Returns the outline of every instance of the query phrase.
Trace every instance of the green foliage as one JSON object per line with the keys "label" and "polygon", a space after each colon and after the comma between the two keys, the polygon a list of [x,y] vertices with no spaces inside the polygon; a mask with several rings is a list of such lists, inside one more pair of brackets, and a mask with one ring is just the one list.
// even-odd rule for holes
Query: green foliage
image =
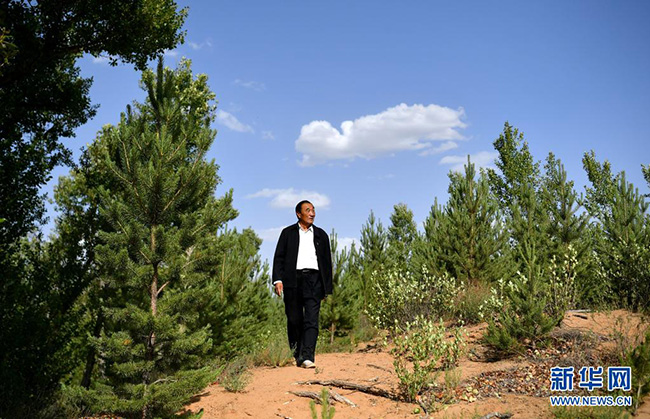
{"label": "green foliage", "polygon": [[555,418],[562,419],[627,419],[631,417],[622,407],[610,406],[608,407],[556,407],[551,409],[551,413]]}
{"label": "green foliage", "polygon": [[644,341],[627,353],[625,358],[623,364],[631,367],[632,371],[632,390],[631,394],[633,398],[633,413],[637,409],[645,396],[650,393],[650,330],[646,332]]}
{"label": "green foliage", "polygon": [[186,11],[178,10],[175,3],[167,0],[140,2],[116,0],[83,2],[5,1],[0,4],[0,97],[0,219],[0,269],[4,275],[0,290],[0,350],[1,356],[0,417],[36,417],[40,408],[47,404],[60,379],[69,375],[87,346],[79,343],[78,337],[89,331],[78,306],[92,273],[87,274],[78,269],[84,265],[92,269],[92,263],[80,262],[77,251],[88,246],[72,240],[81,230],[76,226],[62,226],[54,245],[40,243],[40,238],[26,240],[43,220],[45,202],[39,188],[50,179],[50,172],[57,165],[70,164],[70,153],[59,141],[60,137],[74,137],[74,131],[95,114],[96,107],[91,104],[89,94],[91,79],[81,77],[76,62],[85,52],[98,56],[106,52],[116,60],[133,63],[143,69],[148,60],[173,47],[184,38],[180,30]]}
{"label": "green foliage", "polygon": [[279,325],[274,325],[260,336],[250,352],[247,354],[250,364],[254,366],[259,366],[282,367],[294,361],[292,352],[287,343],[287,337],[286,328]]}
{"label": "green foliage", "polygon": [[[321,407],[321,412],[320,419],[333,419],[335,414],[335,408],[330,405],[330,400],[329,391],[327,387],[323,387],[321,391],[320,401]],[[310,401],[310,408],[312,419],[318,419],[318,415],[315,401]]]}
{"label": "green foliage", "polygon": [[[550,152],[545,163],[545,173],[542,181],[541,204],[548,216],[547,234],[550,239],[548,253],[550,262],[549,271],[551,275],[552,295],[555,302],[559,302],[563,309],[574,308],[580,295],[584,300],[591,301],[588,297],[595,285],[593,272],[595,269],[592,251],[592,241],[587,230],[589,219],[589,214],[585,212],[578,214],[580,208],[579,199],[573,187],[573,181],[568,181],[564,165]],[[562,281],[564,285],[562,293],[558,294],[558,281]],[[556,300],[562,295],[562,303]],[[561,315],[558,311],[552,315]]]}
{"label": "green foliage", "polygon": [[393,212],[390,217],[391,225],[389,226],[387,235],[388,243],[387,255],[388,259],[387,264],[402,270],[406,270],[410,263],[412,244],[417,236],[417,227],[413,217],[413,212],[408,208],[406,204],[401,203],[394,205]]}
{"label": "green foliage", "polygon": [[[644,178],[648,185],[647,185],[650,189],[650,164],[645,166],[644,165],[640,165],[642,166],[642,171]],[[646,197],[650,196],[648,195],[650,194],[646,194]]]}
{"label": "green foliage", "polygon": [[618,178],[617,184],[612,197],[611,211],[603,214],[602,224],[605,240],[601,241],[597,249],[599,266],[611,280],[614,293],[622,297],[624,303],[629,307],[640,309],[647,309],[650,305],[650,235],[647,211],[648,204],[640,193],[631,183],[627,182],[624,171]]}
{"label": "green foliage", "polygon": [[98,233],[100,244],[95,247],[100,280],[111,292],[101,306],[105,320],[101,334],[89,340],[100,358],[99,373],[89,389],[81,392],[84,402],[94,412],[112,412],[145,417],[173,415],[193,395],[214,378],[214,371],[204,366],[212,346],[210,326],[201,322],[200,304],[210,280],[213,250],[218,244],[214,232],[237,214],[231,207],[231,192],[221,199],[212,197],[218,181],[216,165],[204,159],[216,133],[210,129],[214,107],[209,103],[215,96],[208,90],[205,76],[192,77],[188,62],[182,62],[178,70],[164,69],[160,61],[156,74],[148,70],[143,77],[143,86],[148,92],[148,101],[123,115],[118,126],[107,128],[92,146],[89,155],[96,159],[91,166],[107,180],[94,191],[101,199],[100,216],[109,222]]}
{"label": "green foliage", "polygon": [[49,242],[43,242],[39,235],[30,240],[24,239],[17,244],[13,253],[0,255],[6,262],[0,287],[0,359],[0,417],[41,417],[40,410],[48,404],[59,385],[59,381],[73,370],[83,355],[78,345],[77,336],[85,331],[82,312],[78,304],[79,297],[87,283],[87,277],[77,269],[82,268],[73,261],[68,260],[67,244],[65,238],[61,237]]}
{"label": "green foliage", "polygon": [[204,286],[203,291],[196,301],[200,324],[210,327],[212,339],[214,343],[211,353],[220,357],[239,355],[250,350],[263,337],[272,321],[273,311],[272,299],[266,285],[268,281],[268,266],[261,264],[258,252],[261,242],[252,229],[246,229],[239,233],[235,230],[224,229],[210,247],[206,254],[214,263],[203,267],[208,279]]}
{"label": "green foliage", "polygon": [[424,267],[427,271],[437,276],[447,273],[447,267],[443,256],[444,252],[441,244],[448,239],[444,236],[447,234],[446,225],[446,215],[441,205],[439,205],[436,198],[424,223],[424,234],[418,234],[413,244],[412,257],[411,263],[413,272],[421,272]]}
{"label": "green foliage", "polygon": [[408,401],[415,401],[417,395],[429,384],[433,383],[439,370],[448,370],[456,365],[465,348],[465,337],[466,333],[463,328],[456,328],[452,333],[452,339],[447,339],[447,331],[442,322],[438,323],[418,315],[413,322],[407,323],[403,334],[395,336],[394,341],[395,347],[390,351],[394,358],[394,367],[400,383],[400,388]]}
{"label": "green foliage", "polygon": [[248,360],[244,357],[239,357],[226,364],[224,369],[219,378],[219,383],[229,392],[233,392],[235,393],[244,391],[250,380],[251,376],[248,370]]}
{"label": "green foliage", "polygon": [[388,244],[387,239],[387,233],[380,220],[376,219],[372,210],[367,221],[362,227],[360,240],[361,254],[361,264],[362,270],[360,283],[363,306],[364,310],[368,307],[369,299],[372,287],[372,279],[375,272],[383,268],[387,263],[387,259],[386,252]]}
{"label": "green foliage", "polygon": [[361,272],[359,268],[359,261],[360,257],[355,248],[354,242],[349,250],[338,251],[337,235],[333,230],[330,236],[333,270],[332,278],[333,284],[333,290],[332,295],[328,296],[321,305],[320,314],[320,325],[323,330],[329,330],[329,343],[333,345],[335,334],[341,336],[354,329],[358,321],[361,309],[359,295],[359,289]]}
{"label": "green foliage", "polygon": [[468,156],[464,176],[458,173],[450,173],[449,200],[445,208],[445,216],[441,221],[442,234],[438,236],[440,242],[432,245],[439,247],[440,256],[445,263],[447,271],[453,276],[467,285],[475,285],[479,283],[492,283],[505,275],[508,264],[504,263],[505,257],[505,236],[502,231],[502,221],[498,213],[498,207],[489,190],[487,179],[481,175],[477,181],[475,167],[470,161]]}
{"label": "green foliage", "polygon": [[497,321],[490,320],[487,332],[484,337],[486,342],[498,351],[505,353],[515,353],[519,351],[525,346],[530,346],[543,339],[561,319],[546,314],[547,294],[543,280],[543,272],[537,260],[536,250],[534,244],[528,244],[521,249],[522,255],[526,262],[527,269],[524,274],[518,271],[518,276],[508,282],[504,288],[506,296],[504,310],[497,315]]}
{"label": "green foliage", "polygon": [[583,155],[583,165],[592,187],[585,187],[586,192],[585,207],[592,216],[600,220],[606,214],[610,213],[616,186],[618,176],[613,176],[611,170],[611,165],[606,159],[602,164],[596,160],[595,152],[592,150]]}
{"label": "green foliage", "polygon": [[503,131],[493,144],[499,155],[495,163],[501,174],[492,169],[487,169],[488,180],[492,191],[497,198],[501,209],[507,214],[511,211],[511,203],[520,197],[522,186],[531,187],[536,190],[538,186],[540,172],[539,163],[535,162],[529,150],[528,144],[524,139],[524,134],[506,122]]}
{"label": "green foliage", "polygon": [[81,77],[76,61],[85,53],[97,56],[107,53],[114,65],[119,61],[133,64],[143,70],[147,62],[181,42],[184,35],[180,30],[185,18],[186,10],[178,10],[173,0],[158,0],[142,2],[119,0],[104,1],[93,0],[77,4],[73,2],[15,1],[3,2],[0,8],[3,23],[0,53],[0,103],[4,104],[0,117],[0,217],[8,219],[0,228],[0,245],[11,243],[28,233],[42,217],[44,208],[38,189],[49,179],[50,172],[56,165],[70,163],[70,153],[58,140],[62,137],[73,137],[75,130],[95,114],[96,107],[91,104],[89,94],[91,79]]}
{"label": "green foliage", "polygon": [[390,329],[394,332],[403,331],[407,324],[414,322],[416,318],[423,316],[427,318],[440,318],[453,311],[455,296],[461,291],[463,286],[447,275],[439,277],[429,275],[425,267],[421,275],[416,275],[393,268],[377,273],[373,281],[373,288],[372,303],[368,306],[367,313],[371,321],[379,328]]}
{"label": "green foliage", "polygon": [[490,321],[485,341],[499,351],[506,353],[518,352],[524,345],[530,345],[546,336],[563,317],[563,312],[555,317],[547,315],[548,285],[546,278],[548,269],[545,262],[549,248],[549,239],[545,233],[548,228],[548,220],[540,205],[531,184],[522,184],[519,193],[519,197],[512,205],[511,231],[514,237],[515,261],[518,267],[517,275],[508,281],[505,287],[505,308],[499,314],[496,321]]}
{"label": "green foliage", "polygon": [[576,284],[576,266],[578,265],[577,254],[572,245],[568,245],[565,252],[558,259],[553,255],[550,266],[549,297],[547,310],[550,316],[562,320],[567,309],[575,306],[578,296],[578,290]]}

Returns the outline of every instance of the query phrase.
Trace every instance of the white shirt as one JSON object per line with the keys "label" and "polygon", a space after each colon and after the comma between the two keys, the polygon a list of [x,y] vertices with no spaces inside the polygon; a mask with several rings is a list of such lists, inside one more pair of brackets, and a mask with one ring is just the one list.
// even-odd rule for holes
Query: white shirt
{"label": "white shirt", "polygon": [[314,242],[314,234],[313,225],[309,227],[305,232],[298,223],[299,241],[299,246],[297,258],[296,270],[305,269],[313,269],[318,270],[318,264]]}
{"label": "white shirt", "polygon": [[[318,264],[314,242],[314,234],[313,225],[309,227],[306,231],[301,228],[300,224],[297,224],[299,235],[299,246],[297,258],[296,270],[301,269],[314,269],[318,270]],[[273,285],[283,281],[277,280],[273,282]]]}

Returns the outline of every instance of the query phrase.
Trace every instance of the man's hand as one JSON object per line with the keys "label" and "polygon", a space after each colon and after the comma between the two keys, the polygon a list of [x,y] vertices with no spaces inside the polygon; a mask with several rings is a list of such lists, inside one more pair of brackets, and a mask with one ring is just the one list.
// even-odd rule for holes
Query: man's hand
{"label": "man's hand", "polygon": [[275,293],[280,297],[282,297],[283,291],[283,283],[281,282],[277,282],[274,287],[275,289]]}

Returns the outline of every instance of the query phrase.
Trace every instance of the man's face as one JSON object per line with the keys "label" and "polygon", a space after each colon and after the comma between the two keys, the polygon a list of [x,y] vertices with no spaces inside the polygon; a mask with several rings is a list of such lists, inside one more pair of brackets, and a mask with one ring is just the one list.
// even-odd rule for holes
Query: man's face
{"label": "man's face", "polygon": [[296,214],[298,218],[302,225],[310,226],[312,225],[315,217],[315,210],[312,204],[308,203],[304,203],[301,208],[301,212]]}

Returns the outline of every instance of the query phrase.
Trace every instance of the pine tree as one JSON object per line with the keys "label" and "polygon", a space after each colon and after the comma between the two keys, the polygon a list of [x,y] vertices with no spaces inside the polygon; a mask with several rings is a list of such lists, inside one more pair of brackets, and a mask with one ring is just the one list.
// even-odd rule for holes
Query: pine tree
{"label": "pine tree", "polygon": [[333,267],[333,293],[322,304],[320,312],[320,320],[321,328],[330,332],[330,343],[334,342],[335,334],[351,330],[355,327],[359,319],[360,310],[359,287],[360,272],[358,266],[359,257],[353,242],[350,249],[339,251],[336,232],[332,231],[330,238]]}
{"label": "pine tree", "polygon": [[529,345],[544,338],[561,319],[548,315],[546,311],[548,291],[546,258],[548,243],[546,232],[548,225],[531,184],[523,184],[520,193],[521,198],[512,205],[512,230],[516,237],[514,250],[518,271],[505,287],[506,310],[497,316],[497,322],[492,321],[485,336],[486,342],[504,352],[516,352],[523,345]]}
{"label": "pine tree", "polygon": [[220,357],[232,357],[250,350],[259,341],[261,336],[268,328],[271,317],[271,295],[267,287],[268,281],[268,265],[261,263],[259,252],[261,240],[250,227],[240,233],[236,230],[223,229],[207,252],[211,255],[212,262],[206,266],[203,274],[208,276],[200,299],[195,302],[200,318],[200,325],[210,326],[213,346],[210,352]]}
{"label": "pine tree", "polygon": [[441,255],[450,273],[459,280],[471,285],[475,285],[480,282],[485,283],[491,283],[503,277],[506,265],[503,261],[505,246],[505,237],[501,229],[502,221],[499,215],[497,204],[490,192],[487,180],[483,175],[476,179],[476,171],[468,156],[464,176],[458,173],[450,173],[449,200],[445,208],[446,221],[444,225],[444,234],[440,235]]}
{"label": "pine tree", "polygon": [[610,206],[612,212],[603,214],[602,225],[606,240],[601,241],[597,250],[601,265],[606,277],[611,278],[614,293],[624,298],[624,303],[629,307],[637,309],[647,309],[650,305],[650,240],[649,217],[647,213],[648,203],[635,187],[626,180],[625,171],[619,175]]}
{"label": "pine tree", "polygon": [[650,269],[650,246],[649,217],[647,213],[648,204],[636,188],[626,180],[625,172],[612,173],[611,165],[606,159],[602,164],[596,160],[595,153],[591,151],[583,156],[583,165],[587,173],[591,186],[586,187],[586,195],[585,206],[595,220],[590,227],[589,231],[593,241],[598,268],[596,274],[606,286],[611,287],[611,298],[617,303],[632,308],[647,308],[650,304],[650,281],[647,273]]}
{"label": "pine tree", "polygon": [[216,163],[205,160],[205,156],[215,136],[209,125],[214,118],[213,93],[208,90],[206,76],[193,77],[188,61],[183,61],[175,71],[164,68],[160,61],[156,72],[144,71],[142,84],[147,93],[146,102],[127,109],[117,126],[107,128],[91,147],[93,155],[101,157],[94,165],[109,182],[99,187],[101,202],[100,213],[112,227],[99,232],[100,245],[96,247],[101,282],[115,294],[104,303],[105,323],[101,335],[92,341],[101,359],[99,365],[101,373],[84,394],[87,405],[94,411],[119,413],[131,417],[173,416],[190,397],[205,386],[214,375],[204,364],[212,345],[210,327],[201,323],[197,305],[204,293],[204,286],[209,280],[205,267],[213,262],[209,251],[215,242],[217,230],[237,214],[231,205],[232,191],[219,200],[213,197],[218,180]]}
{"label": "pine tree", "polygon": [[403,271],[407,270],[410,263],[412,252],[412,245],[418,234],[412,211],[408,208],[406,204],[400,203],[393,206],[393,212],[390,217],[391,223],[388,229],[387,236],[388,247],[387,251],[388,263],[391,266]]}
{"label": "pine tree", "polygon": [[577,303],[579,284],[584,295],[590,291],[586,288],[593,286],[593,273],[590,268],[591,248],[586,228],[588,224],[589,217],[588,213],[577,214],[580,207],[577,194],[573,187],[573,181],[568,181],[566,170],[560,160],[556,159],[553,153],[549,153],[546,160],[544,176],[542,180],[541,195],[542,205],[549,217],[547,234],[550,240],[549,256],[552,264],[551,271],[551,304],[555,316],[561,318],[567,308],[572,307]]}
{"label": "pine tree", "polygon": [[373,274],[384,267],[388,263],[387,254],[387,234],[380,220],[376,219],[372,210],[367,221],[362,227],[360,240],[361,250],[361,261],[362,271],[360,284],[364,311],[367,308],[371,291]]}
{"label": "pine tree", "polygon": [[432,275],[437,277],[442,276],[448,273],[447,266],[443,257],[444,251],[442,245],[448,230],[447,224],[448,222],[446,214],[442,207],[438,202],[436,198],[424,223],[424,233],[417,236],[413,244],[412,271],[415,275],[420,275],[424,270]]}

